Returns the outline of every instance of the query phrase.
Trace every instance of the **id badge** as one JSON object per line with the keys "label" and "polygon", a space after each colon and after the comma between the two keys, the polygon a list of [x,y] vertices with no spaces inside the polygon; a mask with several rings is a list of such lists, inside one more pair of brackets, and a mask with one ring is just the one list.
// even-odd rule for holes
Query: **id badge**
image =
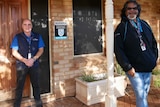
{"label": "id badge", "polygon": [[144,43],[141,43],[140,46],[141,46],[141,50],[144,51],[146,50],[146,47]]}
{"label": "id badge", "polygon": [[31,57],[31,53],[28,53],[28,59],[32,58]]}

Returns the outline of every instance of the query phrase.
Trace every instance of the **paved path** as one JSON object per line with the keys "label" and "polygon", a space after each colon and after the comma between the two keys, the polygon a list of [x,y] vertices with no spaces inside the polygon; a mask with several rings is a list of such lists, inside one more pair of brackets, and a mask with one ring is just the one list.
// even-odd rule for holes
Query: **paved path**
{"label": "paved path", "polygon": [[[88,106],[84,104],[74,97],[66,97],[66,98],[55,100],[57,101],[50,102],[46,104],[44,104],[44,107],[105,107],[105,103],[100,103],[89,106]],[[117,99],[117,107],[136,107],[135,104],[136,100],[135,102],[135,97],[132,89],[130,85],[126,87],[128,88],[126,89],[127,93],[126,95]],[[160,89],[159,89],[152,87],[151,87],[148,98],[149,106],[150,107],[160,107]]]}
{"label": "paved path", "polygon": [[[59,99],[52,101],[43,104],[43,107],[105,107],[105,102],[92,105],[88,106],[84,104],[74,97],[64,97],[66,98]],[[136,107],[135,104],[136,100],[135,102],[135,97],[132,89],[130,85],[128,85],[126,90],[127,94],[124,96],[117,99],[117,107]],[[151,87],[148,98],[149,106],[150,107],[160,107],[160,87],[159,89],[157,88]],[[13,107],[13,101],[3,101],[5,102],[0,102],[0,107]],[[26,101],[25,105],[30,105],[31,102],[29,100],[28,103]],[[24,107],[36,107],[34,106],[21,106]]]}

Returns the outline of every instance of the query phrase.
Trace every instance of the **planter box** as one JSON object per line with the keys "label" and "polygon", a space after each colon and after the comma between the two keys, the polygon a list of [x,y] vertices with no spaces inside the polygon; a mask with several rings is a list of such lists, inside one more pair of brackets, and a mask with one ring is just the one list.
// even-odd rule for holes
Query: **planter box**
{"label": "planter box", "polygon": [[[107,93],[106,94],[107,86],[107,79],[103,80],[96,81],[92,82],[87,82],[83,81],[79,78],[76,78],[76,98],[80,100],[82,102],[87,105],[95,104],[100,102],[104,102],[105,101],[105,97]],[[115,93],[116,97],[120,97],[125,95],[125,89],[127,85],[125,81],[125,76],[117,76],[119,77],[115,77]]]}

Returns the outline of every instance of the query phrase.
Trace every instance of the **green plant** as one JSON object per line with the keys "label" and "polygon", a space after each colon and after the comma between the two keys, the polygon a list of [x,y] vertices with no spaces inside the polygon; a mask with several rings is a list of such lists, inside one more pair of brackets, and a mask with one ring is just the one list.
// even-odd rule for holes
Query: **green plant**
{"label": "green plant", "polygon": [[152,73],[154,76],[153,82],[153,86],[157,88],[160,88],[160,69],[157,67],[155,67],[152,72]]}
{"label": "green plant", "polygon": [[160,75],[157,75],[153,78],[156,78],[153,80],[153,84],[156,88],[160,88]]}
{"label": "green plant", "polygon": [[107,74],[105,73],[93,74],[89,74],[83,73],[81,76],[81,78],[83,81],[90,82],[101,80],[106,79],[107,78]]}
{"label": "green plant", "polygon": [[160,69],[156,68],[154,70],[153,68],[152,74],[155,75],[160,75]]}
{"label": "green plant", "polygon": [[95,80],[92,74],[89,74],[83,73],[81,77],[82,80],[88,82],[90,82],[95,81]]}
{"label": "green plant", "polygon": [[125,73],[121,66],[119,65],[117,61],[115,61],[114,68],[114,72],[119,75],[125,75]]}

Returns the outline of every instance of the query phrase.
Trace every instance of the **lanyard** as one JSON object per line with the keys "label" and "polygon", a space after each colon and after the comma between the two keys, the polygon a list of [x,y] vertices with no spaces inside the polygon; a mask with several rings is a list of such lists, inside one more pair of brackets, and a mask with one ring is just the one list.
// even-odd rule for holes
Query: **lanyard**
{"label": "lanyard", "polygon": [[142,38],[141,32],[143,32],[141,24],[139,19],[137,17],[137,24],[132,20],[130,20],[130,22],[132,25],[136,30],[137,31],[140,42],[140,46],[143,52],[144,51],[146,50],[146,46]]}
{"label": "lanyard", "polygon": [[132,25],[136,30],[139,35],[141,35],[141,32],[143,32],[142,25],[141,27],[140,19],[137,18],[137,24],[132,20],[130,20],[130,22]]}
{"label": "lanyard", "polygon": [[31,53],[31,37],[28,37],[26,38],[28,43],[29,43],[29,53]]}
{"label": "lanyard", "polygon": [[30,37],[26,36],[23,32],[22,34],[27,41],[29,45],[28,48],[28,59],[30,59],[32,55],[31,54],[31,46],[32,38],[32,34]]}

